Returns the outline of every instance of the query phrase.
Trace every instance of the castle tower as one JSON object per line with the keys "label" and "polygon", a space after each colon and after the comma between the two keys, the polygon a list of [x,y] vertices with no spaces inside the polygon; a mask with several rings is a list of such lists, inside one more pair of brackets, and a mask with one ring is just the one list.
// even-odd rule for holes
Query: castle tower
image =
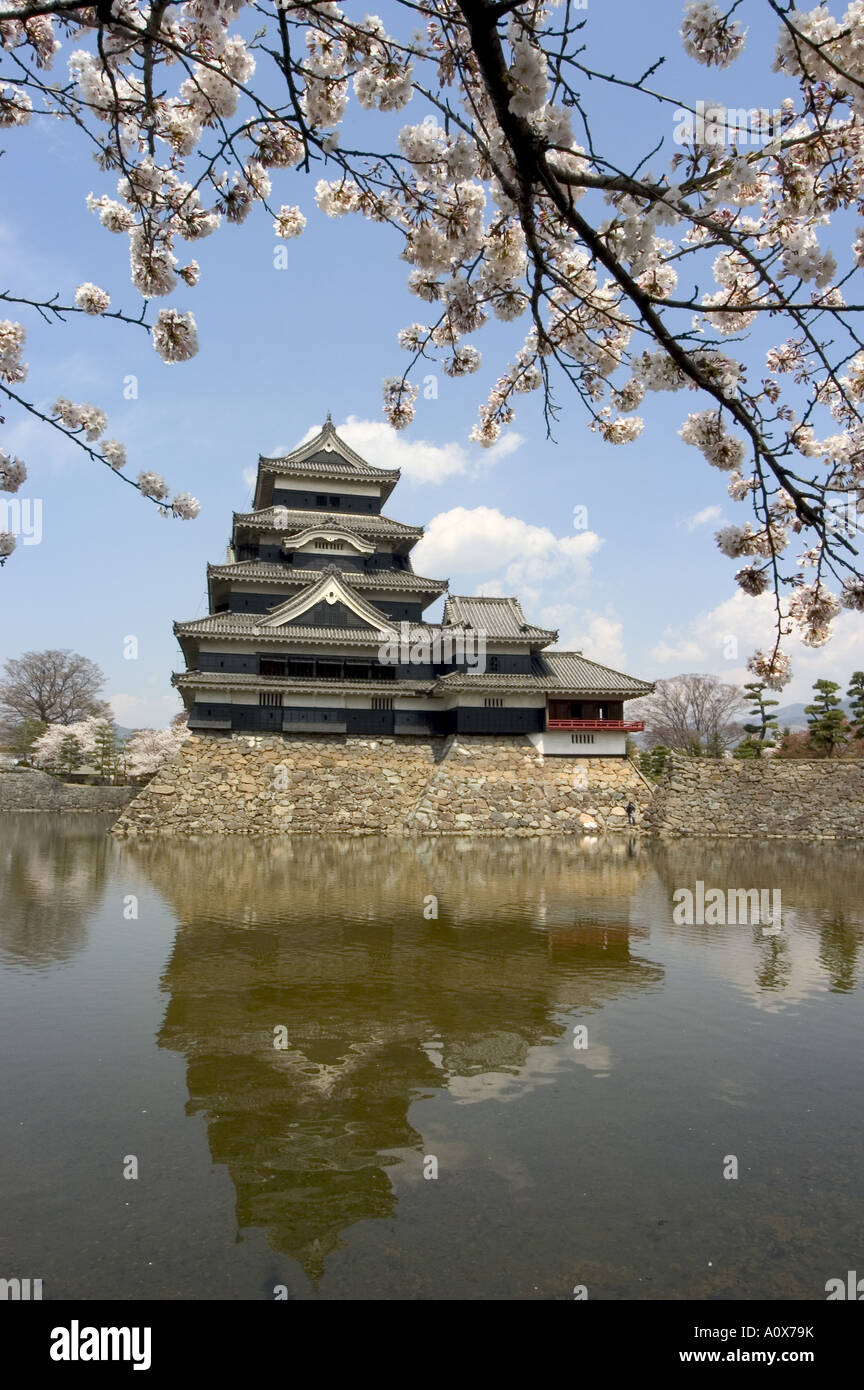
{"label": "castle tower", "polygon": [[626,731],[642,726],[624,719],[624,700],[649,693],[652,685],[585,659],[580,653],[549,650],[558,633],[528,623],[516,597],[447,596],[441,623],[425,622],[423,612],[448,589],[448,581],[416,575],[410,558],[423,529],[390,519],[381,512],[401,474],[369,465],[339,437],[329,417],[316,437],[282,457],[260,457],[252,512],[235,514],[226,563],[208,566],[209,616],[173,625],[188,668],[172,678],[186,704],[191,730],[219,733],[390,735],[527,735],[545,754],[624,756]]}

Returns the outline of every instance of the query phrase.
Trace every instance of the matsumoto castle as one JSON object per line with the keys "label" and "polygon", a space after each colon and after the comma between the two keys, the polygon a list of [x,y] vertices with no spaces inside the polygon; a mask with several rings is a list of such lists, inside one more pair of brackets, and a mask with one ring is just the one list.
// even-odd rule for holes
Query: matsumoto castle
{"label": "matsumoto castle", "polygon": [[[385,736],[524,735],[544,754],[624,756],[626,732],[643,726],[625,719],[624,701],[651,692],[651,684],[587,660],[580,653],[549,650],[559,634],[527,622],[517,598],[448,595],[448,580],[423,577],[413,570],[411,553],[424,531],[388,517],[382,511],[401,474],[369,465],[338,436],[329,416],[318,436],[283,457],[260,457],[252,512],[235,514],[226,563],[208,566],[209,617],[174,624],[188,669],[173,677],[189,712],[189,728],[201,732]],[[423,612],[440,596],[447,595],[440,623],[425,622]]]}

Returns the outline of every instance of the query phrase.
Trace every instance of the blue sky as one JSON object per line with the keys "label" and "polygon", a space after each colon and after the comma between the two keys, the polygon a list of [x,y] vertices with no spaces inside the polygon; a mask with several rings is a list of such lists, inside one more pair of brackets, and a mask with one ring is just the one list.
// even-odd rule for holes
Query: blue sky
{"label": "blue sky", "polygon": [[[180,706],[168,679],[183,664],[170,625],[206,612],[205,565],[224,557],[232,512],[248,505],[256,456],[297,443],[330,412],[349,440],[370,462],[404,469],[388,514],[430,528],[415,556],[418,571],[450,579],[453,592],[519,593],[529,619],[560,628],[560,644],[649,679],[701,669],[740,681],[752,647],[771,639],[763,604],[737,594],[731,563],[713,545],[713,531],[744,514],[726,495],[725,482],[676,434],[687,411],[702,407],[692,395],[648,397],[642,438],[617,449],[590,432],[579,400],[559,383],[557,442],[547,441],[539,396],[524,397],[509,436],[490,453],[467,443],[478,404],[521,340],[522,325],[491,324],[475,337],[485,359],[478,375],[454,381],[437,371],[437,399],[419,398],[415,426],[397,437],[382,424],[381,380],[405,365],[395,338],[400,327],[424,317],[424,307],[404,287],[408,269],[390,232],[351,217],[332,222],[315,209],[311,182],[295,171],[274,171],[273,203],[299,203],[309,220],[304,236],[287,244],[288,269],[275,270],[271,218],[260,208],[239,228],[228,226],[188,250],[201,264],[201,283],[157,303],[195,311],[202,349],[189,364],[165,366],[141,330],[79,316],[49,327],[28,311],[2,310],[28,325],[29,396],[46,409],[59,394],[101,406],[109,415],[108,435],[127,444],[131,476],[147,466],[200,499],[203,511],[195,522],[171,521],[49,429],[9,411],[0,446],[25,460],[30,474],[20,496],[42,502],[43,534],[40,545],[21,544],[0,574],[0,661],[30,648],[70,647],[99,662],[120,724],[162,726]],[[22,132],[4,132],[2,170],[10,195],[0,216],[0,286],[14,293],[71,300],[78,283],[93,280],[111,293],[112,307],[136,314],[141,303],[129,280],[127,240],[104,231],[83,204],[88,192],[115,192],[79,143],[60,124],[34,125]],[[773,107],[792,89],[770,73],[776,26],[767,17],[751,27],[746,56],[725,74],[708,73],[685,59],[676,35],[682,7],[667,0],[649,7],[631,1],[591,5],[585,12],[592,64],[629,77],[662,52],[669,57],[656,85],[691,99]],[[631,165],[662,135],[667,142],[651,167],[664,169],[673,151],[671,109],[639,107],[592,83],[595,135]],[[859,620],[844,614],[831,647],[815,654],[793,648],[796,677],[781,698],[801,700],[817,675],[841,680],[862,663]],[[138,400],[123,399],[124,379],[138,377]],[[587,509],[588,531],[573,528],[576,507]],[[123,658],[129,636],[137,638],[138,659]],[[423,119],[411,107],[398,123]]]}

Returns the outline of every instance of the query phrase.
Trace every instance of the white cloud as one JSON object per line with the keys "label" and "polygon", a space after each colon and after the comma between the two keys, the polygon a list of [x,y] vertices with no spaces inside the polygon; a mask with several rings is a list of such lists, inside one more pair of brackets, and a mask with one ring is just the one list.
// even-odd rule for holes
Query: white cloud
{"label": "white cloud", "polygon": [[705,660],[705,656],[702,646],[696,641],[679,640],[672,643],[662,641],[655,645],[651,652],[652,658],[660,665],[671,665],[676,667],[676,674],[681,673],[684,669],[691,670]]}
{"label": "white cloud", "polygon": [[[733,683],[741,684],[753,678],[746,668],[746,661],[755,649],[771,650],[775,638],[773,596],[769,593],[754,599],[737,590],[733,596],[681,626],[667,629],[651,652],[652,659],[669,675],[696,670],[713,673]],[[864,630],[860,616],[845,611],[833,624],[831,641],[823,648],[808,648],[794,635],[786,639],[785,647],[792,660],[793,678],[779,695],[783,703],[794,703],[810,699],[813,681],[824,677],[838,682],[845,690],[853,670],[863,668],[862,641]]]}
{"label": "white cloud", "polygon": [[[408,438],[383,421],[364,420],[350,415],[345,423],[336,425],[337,431],[345,442],[372,465],[386,469],[400,469],[404,477],[416,483],[439,483],[452,476],[476,474],[493,466],[498,460],[515,452],[524,441],[515,431],[505,434],[491,449],[472,451],[457,442],[439,445]],[[319,432],[320,424],[309,428],[298,444],[278,447],[269,451],[267,457],[277,457],[306,442]]]}
{"label": "white cloud", "polygon": [[581,649],[578,643],[565,643],[562,636],[561,646],[566,648],[572,646],[582,650],[583,654],[590,659],[618,670],[626,670],[628,664],[623,642],[623,624],[612,617],[588,611],[584,615],[582,626]]}
{"label": "white cloud", "polygon": [[689,532],[709,523],[719,521],[723,515],[723,508],[718,505],[709,505],[698,512],[683,520],[679,525],[683,525]]}
{"label": "white cloud", "polygon": [[555,603],[541,608],[537,620],[541,625],[559,630],[559,638],[555,645],[559,649],[580,651],[589,659],[619,670],[627,670],[627,658],[623,640],[623,625],[610,607],[603,613],[563,603]]}
{"label": "white cloud", "polygon": [[440,575],[490,575],[483,582],[483,593],[490,594],[494,584],[499,592],[536,598],[544,582],[554,578],[564,582],[568,588],[584,585],[591,573],[591,558],[602,545],[602,539],[593,532],[584,531],[572,536],[557,537],[549,528],[534,525],[490,507],[473,508],[458,507],[436,515],[428,524],[425,535],[414,551],[415,567],[421,573]]}

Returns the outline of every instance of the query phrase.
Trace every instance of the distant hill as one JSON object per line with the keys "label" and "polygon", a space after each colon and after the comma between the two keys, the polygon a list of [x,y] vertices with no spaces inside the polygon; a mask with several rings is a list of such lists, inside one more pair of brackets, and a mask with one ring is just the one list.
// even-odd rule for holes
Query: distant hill
{"label": "distant hill", "polygon": [[[793,731],[807,729],[808,725],[807,717],[805,713],[805,702],[779,707],[771,713],[777,721],[781,730],[786,727]],[[842,700],[841,707],[848,716],[851,710],[851,703],[847,700]],[[807,704],[811,703],[808,699]]]}

